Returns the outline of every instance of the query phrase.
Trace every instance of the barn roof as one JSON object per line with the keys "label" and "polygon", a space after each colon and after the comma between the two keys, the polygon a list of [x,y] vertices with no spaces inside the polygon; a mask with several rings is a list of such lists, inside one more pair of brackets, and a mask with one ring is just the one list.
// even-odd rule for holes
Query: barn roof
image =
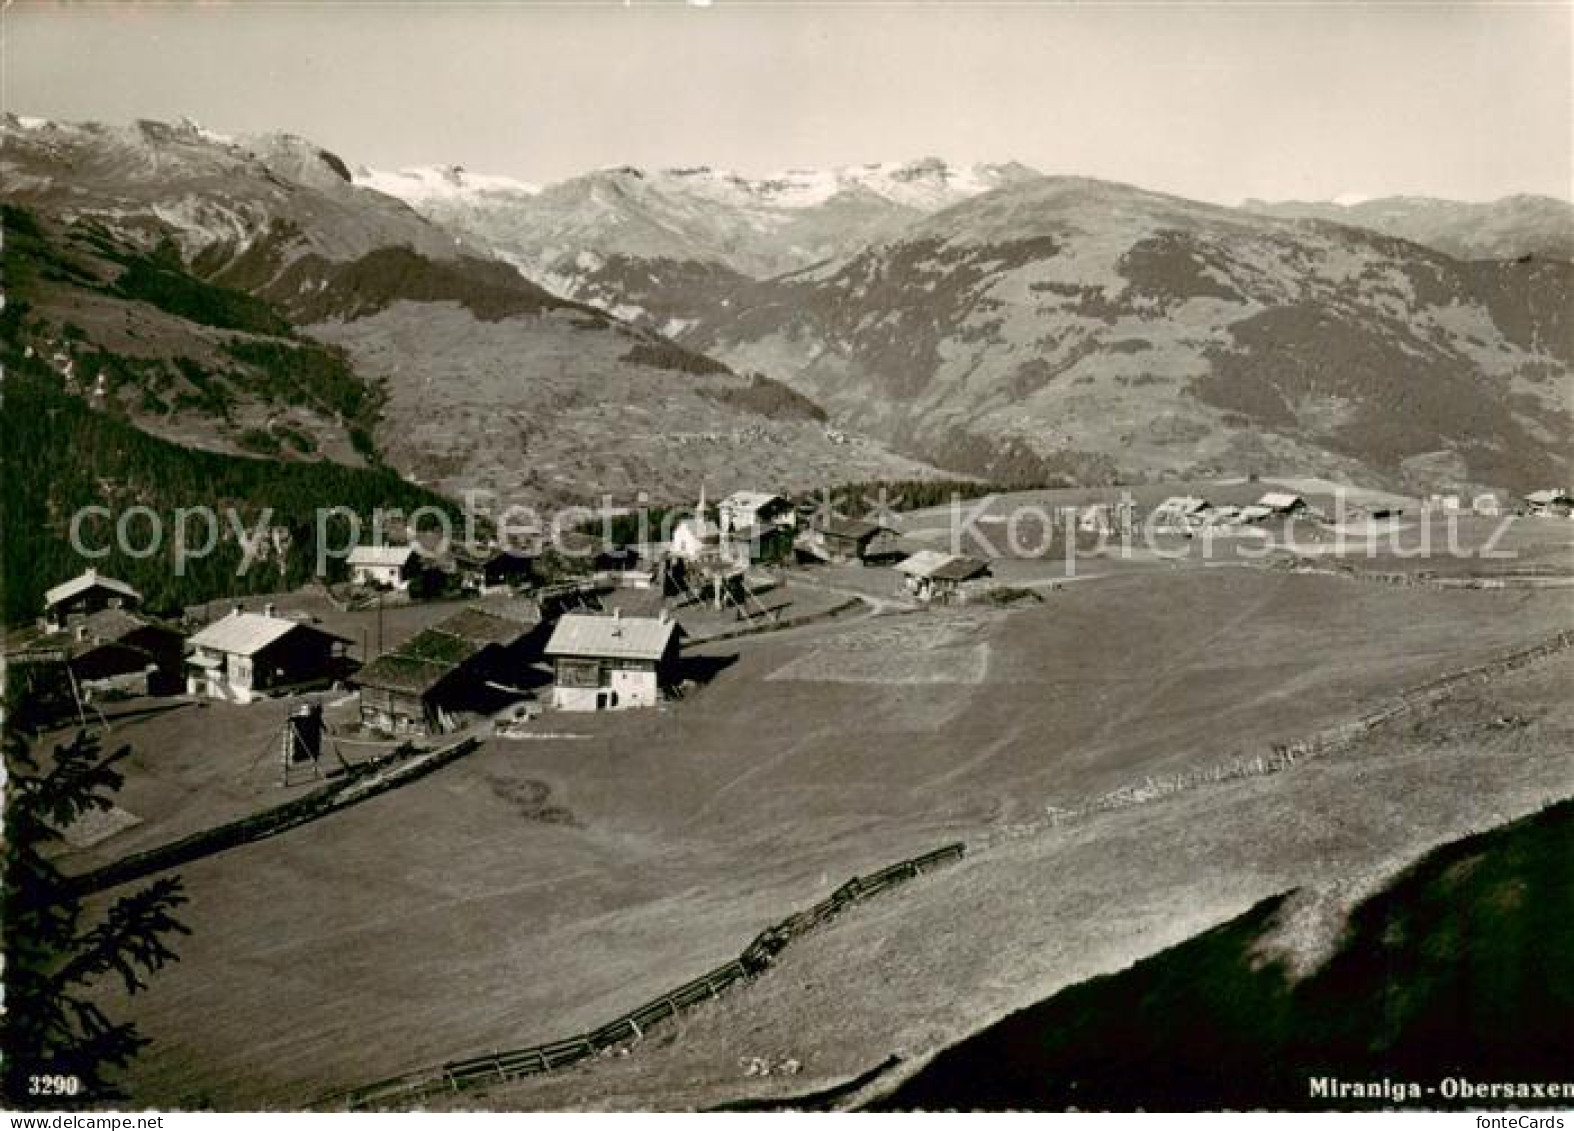
{"label": "barn roof", "polygon": [[1212,506],[1206,499],[1194,496],[1173,496],[1165,500],[1155,509],[1159,512],[1187,515],[1208,509]]}
{"label": "barn roof", "polygon": [[648,588],[617,589],[603,597],[601,602],[604,608],[615,608],[625,616],[644,617],[658,617],[665,608],[667,599],[661,588],[654,585]]}
{"label": "barn roof", "polygon": [[491,645],[511,645],[530,630],[528,624],[468,607],[416,634],[393,651],[377,658],[360,670],[352,680],[359,685],[424,695]]}
{"label": "barn roof", "polygon": [[833,515],[820,520],[815,524],[814,529],[823,534],[855,541],[863,541],[873,537],[886,528],[876,522]]}
{"label": "barn roof", "polygon": [[404,567],[416,554],[414,547],[409,545],[367,545],[354,547],[350,552],[347,562],[352,566],[383,567]]}
{"label": "barn roof", "polygon": [[951,559],[937,567],[930,575],[934,580],[965,581],[988,573],[989,567],[987,563],[962,555],[955,555]]}
{"label": "barn roof", "polygon": [[124,610],[111,608],[95,612],[73,625],[35,638],[25,647],[8,650],[8,655],[44,652],[54,652],[60,658],[74,658],[101,647],[112,646],[149,654],[145,648],[126,643],[127,638],[141,629],[151,628],[177,638],[181,634],[174,628]]}
{"label": "barn roof", "polygon": [[1574,503],[1574,496],[1562,489],[1556,488],[1550,488],[1534,491],[1524,497],[1533,504],[1544,505],[1561,502]]}
{"label": "barn roof", "polygon": [[927,577],[933,569],[951,555],[930,548],[917,551],[894,567],[898,572],[915,577]]}
{"label": "barn roof", "polygon": [[90,568],[79,576],[47,590],[45,596],[45,607],[49,608],[96,588],[103,588],[140,602],[141,594],[127,583],[98,574],[96,569]]}
{"label": "barn roof", "polygon": [[93,613],[72,625],[39,638],[37,646],[63,649],[72,654],[79,654],[99,645],[120,644],[128,637],[144,629],[152,629],[178,639],[181,634],[176,628],[122,609],[110,608]]}
{"label": "barn roof", "polygon": [[477,610],[465,609],[421,631],[394,650],[408,657],[454,665],[464,662],[491,645],[509,646],[529,631],[527,625]]}
{"label": "barn roof", "polygon": [[478,646],[493,644],[508,645],[517,641],[525,629],[521,622],[473,608],[466,608],[433,626],[433,630],[458,637]]}
{"label": "barn roof", "polygon": [[456,665],[418,658],[393,651],[379,657],[358,671],[350,681],[358,686],[405,692],[422,695],[430,691],[456,670]]}
{"label": "barn roof", "polygon": [[190,642],[194,647],[205,648],[230,654],[253,655],[293,632],[298,631],[312,633],[340,642],[347,642],[343,637],[285,618],[241,611],[236,611],[202,629],[191,638]]}
{"label": "barn roof", "polygon": [[174,634],[174,629],[159,625],[147,618],[123,609],[109,608],[88,615],[75,627],[83,637],[105,641],[117,641],[143,628],[151,626],[161,628]]}
{"label": "barn roof", "polygon": [[1289,510],[1298,505],[1304,505],[1305,501],[1300,495],[1287,492],[1267,492],[1259,499],[1257,505],[1276,511]]}
{"label": "barn roof", "polygon": [[669,618],[568,614],[560,619],[545,649],[545,654],[551,656],[656,660],[665,654],[673,639],[677,625]]}
{"label": "barn roof", "polygon": [[494,594],[483,598],[477,603],[476,608],[487,615],[509,621],[526,628],[533,627],[541,623],[544,618],[540,602],[533,597],[523,597],[506,594]]}
{"label": "barn roof", "polygon": [[897,571],[913,577],[952,581],[966,581],[988,571],[987,563],[962,555],[945,553],[928,549],[918,551],[895,567]]}

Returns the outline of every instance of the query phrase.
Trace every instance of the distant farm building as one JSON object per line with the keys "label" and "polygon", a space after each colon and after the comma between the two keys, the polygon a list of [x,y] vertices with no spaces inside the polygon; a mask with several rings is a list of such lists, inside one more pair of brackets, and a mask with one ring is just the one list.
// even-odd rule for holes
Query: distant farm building
{"label": "distant farm building", "polygon": [[1205,499],[1193,496],[1175,496],[1166,499],[1155,508],[1152,514],[1152,525],[1155,530],[1188,533],[1208,520],[1213,510],[1212,505]]}
{"label": "distant farm building", "polygon": [[237,610],[191,636],[186,664],[188,693],[247,704],[260,696],[306,685],[324,683],[347,672],[348,663],[344,652],[349,643],[344,638],[269,612],[260,614]]}
{"label": "distant farm building", "polygon": [[702,489],[698,506],[692,516],[681,521],[674,531],[669,548],[670,556],[687,566],[689,576],[730,574],[755,562],[779,560],[790,551],[796,515],[791,505],[782,497],[756,492],[738,492],[718,506],[719,522],[710,520],[706,512],[705,497]]}
{"label": "distant farm building", "polygon": [[1268,492],[1261,497],[1256,505],[1266,510],[1269,515],[1284,517],[1296,516],[1305,512],[1308,508],[1307,502],[1301,495],[1287,492]]}
{"label": "distant farm building", "polygon": [[393,546],[370,545],[354,547],[348,557],[351,581],[359,585],[378,585],[396,589],[406,589],[419,572],[419,561],[415,548],[409,545]]}
{"label": "distant farm building", "polygon": [[[593,611],[598,608],[600,598],[608,589],[607,584],[593,577],[577,577],[542,585],[533,590],[528,601],[536,608],[541,619],[551,621],[564,614],[579,611]],[[489,611],[497,611],[498,615],[511,616],[513,607],[523,607],[523,602],[517,598],[505,603],[501,608],[496,608],[496,598],[490,597],[483,600],[482,607]]]}
{"label": "distant farm building", "polygon": [[394,735],[428,735],[448,732],[497,710],[523,693],[529,680],[529,667],[539,653],[538,622],[531,623],[474,609],[466,609],[417,634],[394,651],[382,655],[356,673],[351,682],[359,688],[362,726]]}
{"label": "distant farm building", "polygon": [[813,520],[808,531],[797,539],[795,546],[803,553],[812,558],[831,563],[860,563],[870,556],[871,546],[888,529],[879,523],[873,521],[830,515]]}
{"label": "distant farm building", "polygon": [[945,553],[933,550],[920,550],[897,565],[895,569],[905,577],[904,585],[907,591],[920,600],[945,603],[956,599],[963,583],[985,576],[989,571],[988,563],[962,555]]}
{"label": "distant farm building", "polygon": [[461,587],[483,595],[527,585],[532,581],[534,574],[534,556],[523,550],[500,547],[484,551],[459,551],[454,554],[457,578]]}
{"label": "distant farm building", "polygon": [[564,616],[557,624],[544,652],[554,663],[554,705],[562,710],[587,711],[652,706],[659,702],[662,689],[674,683],[679,649],[679,626],[664,613],[656,617],[634,617],[615,612],[610,616],[572,614]]}
{"label": "distant farm building", "polygon": [[1402,506],[1395,503],[1383,501],[1369,501],[1348,504],[1345,508],[1345,514],[1348,518],[1365,521],[1386,520],[1401,517],[1404,512]]}
{"label": "distant farm building", "polygon": [[752,525],[733,527],[726,532],[723,556],[739,564],[766,563],[779,562],[791,553],[795,533],[790,525],[762,522]]}
{"label": "distant farm building", "polygon": [[764,526],[780,527],[796,525],[796,512],[792,504],[779,495],[755,491],[737,491],[718,504],[719,525],[724,536]]}
{"label": "distant farm building", "polygon": [[[474,603],[471,607],[492,616],[503,618],[533,629],[564,611],[566,607],[560,602],[554,601],[555,608],[549,608],[541,597],[548,589],[541,589],[527,597],[501,592],[494,593]],[[593,594],[593,585],[560,586],[554,587],[564,592],[584,590]]]}
{"label": "distant farm building", "polygon": [[1476,496],[1473,501],[1472,508],[1475,514],[1483,516],[1498,516],[1504,513],[1504,505],[1496,494],[1484,493]]}
{"label": "distant farm building", "polygon": [[1535,491],[1525,496],[1528,511],[1531,515],[1545,517],[1569,517],[1574,511],[1574,496],[1559,487]]}
{"label": "distant farm building", "polygon": [[128,584],[99,574],[96,569],[90,568],[78,577],[49,589],[45,594],[43,625],[46,631],[57,631],[88,615],[107,609],[136,609],[142,601],[141,594]]}
{"label": "distant farm building", "polygon": [[180,690],[185,639],[179,631],[152,619],[120,609],[112,608],[92,613],[73,622],[70,627],[41,637],[6,657],[8,665],[60,664],[81,693],[116,690],[128,694],[175,694]]}

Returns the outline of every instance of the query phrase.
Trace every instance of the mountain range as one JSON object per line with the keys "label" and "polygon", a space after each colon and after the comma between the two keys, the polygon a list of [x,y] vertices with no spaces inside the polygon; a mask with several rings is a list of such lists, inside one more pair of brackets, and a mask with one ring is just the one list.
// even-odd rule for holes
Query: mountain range
{"label": "mountain range", "polygon": [[450,169],[416,169],[393,174],[358,170],[357,183],[400,197],[434,221],[476,240],[552,290],[672,332],[683,330],[689,306],[665,301],[682,290],[701,291],[720,303],[746,279],[769,277],[849,254],[870,242],[895,235],[921,217],[991,189],[1035,178],[1039,174],[1019,164],[952,166],[936,157],[914,161],[819,170],[790,170],[758,180],[707,167],[643,170],[629,166],[602,170],[540,188]]}
{"label": "mountain range", "polygon": [[1399,489],[1568,483],[1574,368],[1572,207],[1543,198],[1511,198],[1491,207],[1402,198],[1356,206],[1251,203],[1231,209],[1091,179],[1042,175],[1019,164],[954,166],[937,159],[748,178],[710,168],[601,170],[545,187],[450,167],[369,171],[295,136],[228,139],[193,124],[71,125],[5,117],[0,158],[8,213],[7,284],[30,311],[29,344],[60,361],[63,382],[144,428],[191,444],[291,458],[382,462],[447,493],[486,486],[532,502],[646,490],[665,502],[688,497],[703,479],[714,489],[957,473],[1095,482],[1221,472],[1331,475]]}
{"label": "mountain range", "polygon": [[1461,259],[1515,258],[1527,255],[1566,260],[1574,259],[1574,208],[1569,202],[1545,196],[1521,194],[1490,202],[1463,202],[1426,197],[1398,196],[1369,199],[1355,203],[1246,201],[1243,207],[1266,215],[1318,218],[1367,229],[1418,243]]}
{"label": "mountain range", "polygon": [[872,432],[905,451],[955,467],[987,471],[991,447],[1027,446],[1057,473],[1083,478],[1294,468],[1424,490],[1433,483],[1519,486],[1568,475],[1571,337],[1568,264],[1574,256],[1574,206],[1548,198],[1514,197],[1481,206],[1413,197],[1323,206],[1254,202],[1228,209],[1090,179],[1042,176],[1018,164],[954,168],[929,160],[752,181],[706,169],[648,172],[619,168],[501,198],[450,178],[443,196],[404,194],[413,207],[499,253],[550,288],[656,329],[729,364],[776,374],[844,422]]}
{"label": "mountain range", "polygon": [[1566,480],[1574,351],[1574,266],[1556,259],[1462,261],[1417,244],[1326,221],[1266,217],[1099,181],[1055,177],[1009,186],[951,207],[850,258],[758,283],[739,301],[703,316],[679,341],[729,361],[780,373],[835,415],[920,452],[959,433],[999,442],[1010,437],[1087,466],[1101,457],[1123,473],[1270,471],[1279,467],[1421,488],[1433,480],[1524,485],[1549,475]]}
{"label": "mountain range", "polygon": [[7,283],[27,346],[54,361],[64,387],[158,435],[193,446],[272,456],[384,462],[416,481],[453,495],[474,488],[496,491],[508,502],[590,501],[607,492],[688,499],[702,480],[759,481],[805,489],[828,480],[914,477],[934,472],[865,438],[828,430],[818,409],[762,375],[738,374],[655,333],[540,288],[478,243],[430,221],[392,197],[357,185],[339,157],[293,136],[229,139],[190,123],[138,122],[126,127],[44,122],[7,116],[0,123],[0,169],[7,209]]}

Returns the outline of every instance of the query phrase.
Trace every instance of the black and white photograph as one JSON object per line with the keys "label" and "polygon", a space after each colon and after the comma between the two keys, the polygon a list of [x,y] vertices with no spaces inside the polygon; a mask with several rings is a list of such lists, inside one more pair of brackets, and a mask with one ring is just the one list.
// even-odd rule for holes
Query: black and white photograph
{"label": "black and white photograph", "polygon": [[1574,0],[369,0],[6,0],[0,10],[0,585],[4,819],[0,1103],[8,1128],[202,1131],[243,1112],[322,1120],[497,1113],[706,1113],[745,1123],[769,1113],[1252,1113],[1251,1122],[1412,1112],[1462,1128],[1564,1129],[1574,1106]]}

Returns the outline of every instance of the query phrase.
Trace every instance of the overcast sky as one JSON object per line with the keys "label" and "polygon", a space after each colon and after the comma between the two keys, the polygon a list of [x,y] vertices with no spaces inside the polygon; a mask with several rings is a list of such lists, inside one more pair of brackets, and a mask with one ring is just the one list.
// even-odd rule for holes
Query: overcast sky
{"label": "overcast sky", "polygon": [[710,164],[756,175],[784,168],[938,155],[957,160],[1021,160],[1046,172],[1100,176],[1214,201],[1408,193],[1486,200],[1518,191],[1570,196],[1574,30],[1570,4],[1048,4],[1036,3],[642,4],[310,5],[295,3],[56,7],[17,1],[4,8],[3,105],[15,113],[72,119],[193,118],[219,132],[292,131],[315,139],[354,164],[388,167],[441,163],[544,182],[605,165]]}

